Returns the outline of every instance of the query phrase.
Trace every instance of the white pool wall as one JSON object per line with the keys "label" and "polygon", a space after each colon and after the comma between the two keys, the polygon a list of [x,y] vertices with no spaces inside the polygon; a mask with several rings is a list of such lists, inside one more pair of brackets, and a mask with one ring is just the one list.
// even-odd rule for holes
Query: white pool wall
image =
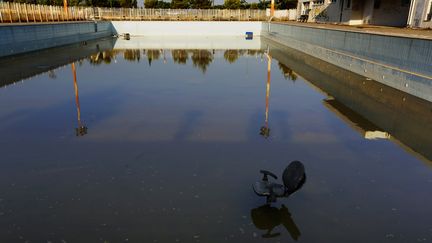
{"label": "white pool wall", "polygon": [[161,38],[158,36],[145,36],[133,37],[128,40],[119,37],[115,42],[114,49],[179,49],[185,50],[206,49],[226,50],[228,49],[241,50],[260,50],[262,45],[261,42],[261,38],[246,39],[244,36],[185,36],[172,36],[168,38]]}
{"label": "white pool wall", "polygon": [[191,36],[245,36],[245,32],[253,32],[254,36],[258,36],[261,35],[262,26],[262,22],[258,21],[249,21],[245,22],[239,21],[179,21],[175,22],[171,21],[112,21],[113,31],[117,34],[129,33],[132,36],[182,36],[186,35]]}

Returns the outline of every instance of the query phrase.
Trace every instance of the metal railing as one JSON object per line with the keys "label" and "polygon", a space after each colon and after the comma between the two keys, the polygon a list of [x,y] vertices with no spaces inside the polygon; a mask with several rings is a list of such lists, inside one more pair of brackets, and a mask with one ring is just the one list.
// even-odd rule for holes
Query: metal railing
{"label": "metal railing", "polygon": [[267,19],[265,10],[252,10],[248,9],[244,10],[212,9],[121,9],[97,8],[95,15],[97,18],[105,20],[154,20],[177,21],[263,21]]}
{"label": "metal railing", "polygon": [[4,2],[0,2],[0,22],[3,23],[30,22],[44,22],[67,21],[75,21],[88,20],[92,18],[93,12],[91,8],[79,7],[69,7],[66,12],[63,7],[57,6],[27,4]]}
{"label": "metal railing", "polygon": [[98,20],[113,20],[160,21],[264,21],[268,18],[265,10],[258,10],[246,9],[242,10],[214,9],[152,9],[130,8],[110,8],[88,7],[68,7],[66,12],[62,6],[55,6],[28,4],[4,2],[0,2],[0,23],[39,22],[79,21]]}

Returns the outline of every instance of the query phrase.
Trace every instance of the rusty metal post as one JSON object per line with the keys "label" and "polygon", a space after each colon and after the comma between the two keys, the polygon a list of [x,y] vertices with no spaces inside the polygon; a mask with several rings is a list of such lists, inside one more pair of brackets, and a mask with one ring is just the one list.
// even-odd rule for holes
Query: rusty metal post
{"label": "rusty metal post", "polygon": [[64,11],[67,19],[68,16],[68,5],[67,0],[63,0]]}
{"label": "rusty metal post", "polygon": [[275,4],[275,1],[273,0],[271,0],[271,6],[270,13],[270,17],[274,17],[275,7],[274,9],[275,5],[274,7]]}

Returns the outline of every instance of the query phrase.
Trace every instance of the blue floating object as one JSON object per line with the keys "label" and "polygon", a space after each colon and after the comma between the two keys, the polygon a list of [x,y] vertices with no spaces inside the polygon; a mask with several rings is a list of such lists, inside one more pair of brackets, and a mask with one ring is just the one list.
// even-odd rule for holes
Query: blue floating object
{"label": "blue floating object", "polygon": [[246,35],[246,40],[252,40],[253,38],[253,32],[246,32],[245,37]]}

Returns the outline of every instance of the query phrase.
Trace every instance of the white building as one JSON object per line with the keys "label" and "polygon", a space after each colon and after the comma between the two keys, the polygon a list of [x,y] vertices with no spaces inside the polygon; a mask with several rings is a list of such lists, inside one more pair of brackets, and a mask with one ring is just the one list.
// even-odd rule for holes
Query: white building
{"label": "white building", "polygon": [[432,0],[299,0],[297,11],[297,15],[308,15],[308,22],[319,22],[342,23],[352,25],[368,24],[373,25],[398,26],[405,26],[425,28],[432,28],[431,15],[432,17]]}

